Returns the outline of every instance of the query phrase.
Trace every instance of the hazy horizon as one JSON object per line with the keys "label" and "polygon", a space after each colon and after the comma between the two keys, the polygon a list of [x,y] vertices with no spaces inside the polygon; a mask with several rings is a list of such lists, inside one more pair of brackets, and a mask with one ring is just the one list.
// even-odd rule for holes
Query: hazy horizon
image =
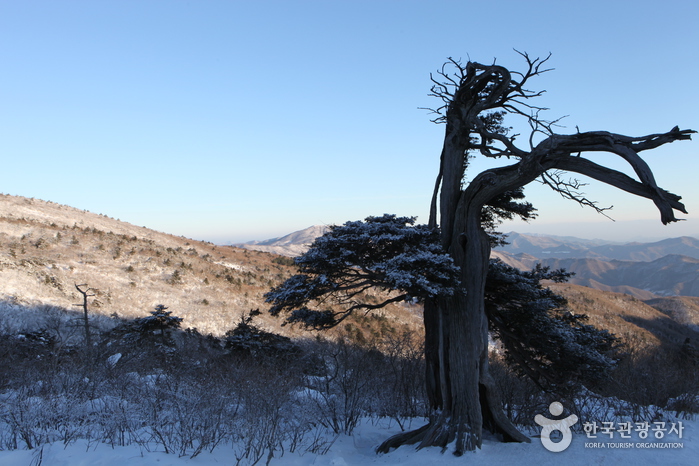
{"label": "hazy horizon", "polygon": [[[597,215],[597,221],[567,222],[549,222],[537,220],[526,222],[520,220],[506,221],[497,230],[506,233],[513,231],[522,234],[529,234],[549,236],[568,236],[590,240],[601,240],[620,243],[633,242],[655,242],[663,239],[687,236],[699,238],[699,220],[691,218],[664,226],[659,219],[627,219],[613,220]],[[261,227],[255,224],[243,225],[228,232],[207,231],[200,228],[198,234],[192,235],[160,228],[147,222],[140,224],[120,218],[108,211],[99,210],[93,211],[66,204],[62,204],[50,199],[43,199],[31,196],[19,196],[62,205],[96,214],[160,232],[221,245],[240,244],[256,241],[258,242],[281,238],[290,234],[316,226],[327,226],[333,223],[303,224],[304,218],[302,217],[286,224],[280,223],[273,228],[268,225]],[[343,224],[347,221],[362,220],[366,217],[348,219],[334,224]],[[417,217],[417,223],[425,223],[421,217]],[[375,213],[372,215],[381,215],[384,213]],[[181,218],[186,221],[186,215]]]}
{"label": "hazy horizon", "polygon": [[[590,240],[600,240],[623,243],[634,242],[656,242],[664,239],[688,236],[699,239],[699,227],[696,222],[681,222],[671,225],[662,225],[659,220],[649,219],[640,219],[640,220],[588,222],[570,223],[542,223],[538,226],[535,221],[530,223],[518,222],[510,222],[503,224],[499,230],[506,233],[513,231],[522,234],[563,237],[567,236]],[[229,236],[208,236],[204,240],[219,244],[241,244],[256,241],[263,241],[280,238],[316,225],[308,225],[307,227],[295,229],[282,229],[270,230],[269,234],[260,233],[259,237],[233,234]]]}

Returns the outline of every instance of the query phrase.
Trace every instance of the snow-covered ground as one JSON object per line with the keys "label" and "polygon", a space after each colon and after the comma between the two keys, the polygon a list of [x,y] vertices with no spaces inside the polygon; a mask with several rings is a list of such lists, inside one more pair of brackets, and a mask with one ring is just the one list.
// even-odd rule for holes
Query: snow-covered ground
{"label": "snow-covered ground", "polygon": [[[554,453],[545,449],[538,438],[534,437],[530,444],[506,444],[487,438],[481,450],[457,458],[449,452],[442,454],[439,449],[434,448],[417,451],[408,445],[384,455],[375,454],[373,449],[390,435],[398,431],[397,426],[366,421],[350,436],[340,435],[325,455],[289,453],[273,458],[269,464],[301,466],[312,465],[330,465],[334,466],[371,464],[384,465],[400,464],[410,466],[462,464],[475,465],[516,465],[523,464],[572,466],[613,464],[618,465],[697,465],[699,460],[699,420],[683,420],[682,438],[669,433],[661,440],[654,439],[652,433],[643,441],[633,433],[631,439],[610,438],[598,434],[598,439],[588,439],[584,433],[575,433],[571,445],[564,452]],[[62,442],[51,444],[32,450],[0,451],[0,465],[7,466],[45,465],[54,466],[165,466],[235,464],[236,459],[231,447],[220,446],[212,453],[205,452],[194,458],[166,454],[155,446],[147,450],[137,445],[113,448],[107,445],[79,440],[65,448]],[[651,442],[660,442],[677,448],[643,448],[641,444],[647,444]],[[629,444],[631,448],[620,448],[615,444],[621,442]],[[263,457],[258,464],[265,464],[267,457]],[[590,443],[597,443],[593,449]]]}

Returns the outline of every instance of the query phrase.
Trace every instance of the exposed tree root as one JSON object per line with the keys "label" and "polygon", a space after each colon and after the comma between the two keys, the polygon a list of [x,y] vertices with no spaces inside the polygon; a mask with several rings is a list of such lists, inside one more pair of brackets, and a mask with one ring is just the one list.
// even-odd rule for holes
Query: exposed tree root
{"label": "exposed tree root", "polygon": [[[459,422],[443,412],[434,417],[429,423],[415,430],[400,433],[391,437],[385,441],[376,449],[376,453],[387,453],[392,449],[405,445],[417,445],[417,449],[428,447],[439,447],[444,452],[450,443],[455,441],[454,455],[461,456],[464,452],[474,450],[481,447],[481,437],[469,431],[467,423]],[[504,442],[531,442],[529,438],[517,430],[501,409],[499,397],[492,386],[488,387],[488,383],[480,384],[481,400],[483,415],[484,427],[493,433],[501,435]]]}

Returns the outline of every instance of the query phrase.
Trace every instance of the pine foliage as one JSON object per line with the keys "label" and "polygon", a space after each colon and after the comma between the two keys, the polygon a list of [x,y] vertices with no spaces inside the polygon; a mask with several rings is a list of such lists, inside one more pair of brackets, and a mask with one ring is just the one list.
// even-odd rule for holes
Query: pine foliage
{"label": "pine foliage", "polygon": [[603,381],[615,366],[618,359],[617,351],[620,342],[613,334],[585,323],[588,317],[583,314],[573,314],[566,309],[566,299],[541,284],[542,279],[562,283],[572,274],[560,269],[552,270],[539,264],[531,271],[521,271],[496,260],[491,260],[486,286],[485,307],[491,332],[504,348],[506,361],[521,375],[526,375],[542,389],[560,393],[585,385],[590,386]]}
{"label": "pine foliage", "polygon": [[533,219],[537,216],[536,210],[531,203],[523,201],[525,197],[523,188],[519,188],[514,190],[508,191],[490,200],[482,210],[481,223],[489,238],[491,247],[504,246],[508,244],[506,240],[506,235],[496,230],[496,227],[501,224],[504,220],[511,220],[516,217],[526,221]]}
{"label": "pine foliage", "polygon": [[[265,297],[272,305],[270,312],[274,315],[285,314],[286,323],[298,323],[314,329],[332,328],[356,310],[370,311],[394,302],[414,299],[420,301],[430,297],[458,292],[458,269],[441,247],[437,231],[424,225],[415,225],[415,219],[387,214],[334,227],[315,241],[307,252],[295,260],[300,272],[269,292]],[[619,342],[614,335],[586,324],[587,316],[568,312],[564,298],[542,285],[542,280],[564,282],[572,274],[539,266],[530,271],[520,271],[497,260],[491,260],[486,285],[485,306],[491,332],[502,345],[508,363],[514,366],[519,374],[528,376],[542,389],[559,393],[574,388],[601,382],[616,364]],[[504,243],[504,236],[494,230],[503,218],[532,218],[534,210],[529,203],[521,202],[523,195],[520,189],[493,200],[484,210],[483,221],[493,243]],[[374,287],[384,292],[384,300],[368,299],[367,294]]]}
{"label": "pine foliage", "polygon": [[142,333],[158,333],[163,334],[170,330],[179,328],[183,319],[179,317],[171,315],[172,311],[167,311],[167,307],[161,304],[156,306],[149,316],[137,319],[134,320],[133,325],[136,330]]}
{"label": "pine foliage", "polygon": [[225,335],[224,346],[227,350],[238,353],[242,353],[251,355],[262,354],[278,356],[280,357],[291,356],[299,353],[299,348],[292,342],[290,338],[263,330],[253,324],[253,319],[257,316],[261,314],[259,310],[250,310],[246,315],[242,315],[240,320],[234,329],[229,330]]}
{"label": "pine foliage", "polygon": [[[415,218],[385,214],[380,217],[369,217],[362,221],[348,222],[341,226],[333,226],[328,233],[316,239],[307,252],[295,260],[300,272],[266,294],[267,302],[272,304],[270,311],[274,316],[288,310],[287,323],[299,322],[308,327],[319,329],[333,327],[354,311],[378,309],[391,303],[409,300],[422,300],[428,297],[453,293],[458,282],[458,270],[450,256],[443,251],[439,243],[436,231],[424,225],[415,225]],[[373,289],[393,292],[382,301],[374,304],[364,301],[365,293]],[[336,310],[335,306],[342,306],[342,310]],[[322,306],[326,309],[310,309]]]}
{"label": "pine foliage", "polygon": [[140,344],[149,342],[154,343],[158,346],[170,347],[174,345],[172,338],[172,331],[180,328],[183,320],[181,317],[173,316],[166,306],[159,304],[151,311],[149,316],[126,321],[112,330],[111,333],[114,337]]}

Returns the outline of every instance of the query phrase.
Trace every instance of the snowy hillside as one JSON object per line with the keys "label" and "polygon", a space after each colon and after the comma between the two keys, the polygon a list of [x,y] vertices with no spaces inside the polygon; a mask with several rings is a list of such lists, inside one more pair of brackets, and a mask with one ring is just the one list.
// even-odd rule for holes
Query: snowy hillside
{"label": "snowy hillside", "polygon": [[[184,320],[183,327],[196,327],[200,332],[221,335],[231,328],[247,310],[266,307],[263,295],[273,286],[295,273],[295,268],[285,259],[272,254],[203,242],[158,232],[114,219],[50,202],[0,194],[0,328],[9,331],[20,329],[32,330],[44,321],[42,308],[51,308],[66,319],[79,310],[74,304],[81,302],[75,284],[87,284],[96,296],[90,300],[90,310],[97,316],[143,317],[158,304],[164,304]],[[289,327],[282,328],[279,321],[265,314],[260,317],[266,328],[290,334],[296,331]],[[401,318],[419,324],[420,318],[395,306]]]}

